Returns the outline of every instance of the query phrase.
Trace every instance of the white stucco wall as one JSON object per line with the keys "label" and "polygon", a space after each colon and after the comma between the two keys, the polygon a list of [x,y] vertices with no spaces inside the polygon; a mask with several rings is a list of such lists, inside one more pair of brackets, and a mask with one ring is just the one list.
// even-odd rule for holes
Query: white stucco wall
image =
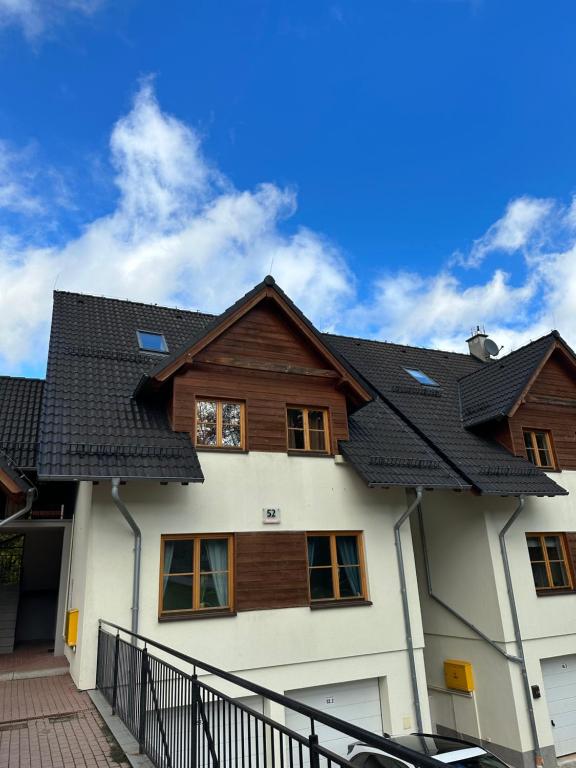
{"label": "white stucco wall", "polygon": [[[516,648],[498,535],[517,505],[517,499],[427,494],[423,507],[434,592],[512,654],[516,653]],[[525,651],[529,682],[541,686],[542,698],[533,701],[541,747],[549,747],[553,743],[540,663],[541,659],[576,652],[576,594],[537,597],[534,585],[526,542],[526,532],[560,532],[576,530],[576,472],[563,472],[553,477],[570,492],[570,496],[550,498],[527,498],[525,508],[506,536],[509,558]],[[426,643],[425,656],[428,685],[444,688],[443,661],[449,658],[460,658],[473,662],[476,683],[475,702],[478,714],[478,733],[467,733],[525,753],[533,747],[520,669],[507,661],[436,603],[428,598],[417,527],[413,525]],[[436,712],[449,711],[439,698],[442,694],[432,692]]]}
{"label": "white stucco wall", "polygon": [[[121,487],[121,495],[143,532],[140,633],[230,671],[236,671],[278,691],[365,678],[385,678],[390,701],[387,729],[400,733],[415,727],[393,528],[394,523],[407,507],[404,490],[369,491],[351,467],[330,460],[270,453],[220,454],[204,452],[200,455],[206,483],[187,486],[134,482]],[[369,597],[374,605],[312,611],[307,608],[243,612],[233,617],[158,623],[160,535],[170,533],[259,531],[263,530],[364,530]],[[133,536],[111,500],[109,482],[94,486],[90,505],[89,486],[81,485],[77,512],[72,601],[81,611],[80,643],[72,661],[72,675],[81,689],[94,686],[98,617],[130,627]],[[423,639],[409,526],[404,526],[403,539],[414,634],[425,721],[428,727],[425,678],[422,651]],[[281,507],[282,523],[278,526],[262,525],[262,507]],[[82,568],[87,572],[82,584]]]}

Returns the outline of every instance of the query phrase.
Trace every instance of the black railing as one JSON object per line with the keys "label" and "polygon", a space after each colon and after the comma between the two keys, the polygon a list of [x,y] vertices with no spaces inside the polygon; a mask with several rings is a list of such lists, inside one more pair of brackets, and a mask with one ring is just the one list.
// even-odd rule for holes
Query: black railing
{"label": "black railing", "polygon": [[[390,740],[208,664],[102,619],[99,628],[96,686],[138,742],[141,753],[145,753],[158,768],[309,768],[353,768],[347,757],[332,750],[326,745],[348,736],[349,743],[360,742],[405,761],[418,768],[437,768],[437,762]],[[264,715],[259,705],[245,701],[248,692],[257,696],[260,703],[272,701],[301,716],[302,728],[291,729]],[[189,665],[190,673],[151,654],[147,647],[156,648],[162,655]],[[198,677],[198,671],[208,674],[218,682],[209,684]],[[229,690],[225,693],[213,686],[223,684]],[[116,630],[115,635],[103,627]]]}

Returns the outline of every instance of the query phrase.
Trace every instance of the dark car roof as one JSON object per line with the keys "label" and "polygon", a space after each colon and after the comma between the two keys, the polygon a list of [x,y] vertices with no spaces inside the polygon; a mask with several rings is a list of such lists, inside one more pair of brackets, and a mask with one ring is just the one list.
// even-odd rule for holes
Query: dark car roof
{"label": "dark car roof", "polygon": [[415,734],[403,736],[392,737],[392,741],[412,750],[426,755],[430,757],[451,752],[458,751],[472,747],[477,747],[478,745],[468,742],[432,734]]}

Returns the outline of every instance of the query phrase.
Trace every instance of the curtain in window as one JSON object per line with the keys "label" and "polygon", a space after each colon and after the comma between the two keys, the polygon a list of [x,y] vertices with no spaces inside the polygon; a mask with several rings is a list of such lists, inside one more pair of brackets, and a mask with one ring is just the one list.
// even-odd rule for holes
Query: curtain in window
{"label": "curtain in window", "polygon": [[307,541],[308,551],[308,560],[309,566],[313,566],[315,564],[314,559],[315,552],[316,546],[316,539],[313,537],[308,537]]}
{"label": "curtain in window", "polygon": [[228,544],[226,540],[213,539],[204,541],[211,571],[213,571],[212,577],[219,605],[225,607],[228,603]]}
{"label": "curtain in window", "polygon": [[337,537],[338,560],[354,594],[358,595],[362,595],[360,572],[358,565],[358,552],[356,540],[352,537]]}
{"label": "curtain in window", "polygon": [[[164,541],[164,574],[168,574],[169,574],[171,570],[171,566],[174,554],[174,541]],[[169,577],[168,575],[164,575],[163,582],[163,599],[166,595],[166,590],[168,583]]]}

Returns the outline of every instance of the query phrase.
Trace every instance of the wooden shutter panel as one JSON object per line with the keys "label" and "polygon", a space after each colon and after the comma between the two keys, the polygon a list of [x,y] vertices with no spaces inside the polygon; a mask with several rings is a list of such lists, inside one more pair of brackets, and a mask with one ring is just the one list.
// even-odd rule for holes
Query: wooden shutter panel
{"label": "wooden shutter panel", "polygon": [[[576,580],[576,532],[566,532],[565,535],[567,547],[567,551],[568,557],[571,563],[572,568],[573,580]],[[576,582],[572,585],[576,588]]]}
{"label": "wooden shutter panel", "polygon": [[271,609],[304,606],[309,605],[308,570],[307,564],[306,537],[304,532],[265,532],[260,533],[236,533],[236,579],[235,590],[237,611]]}

